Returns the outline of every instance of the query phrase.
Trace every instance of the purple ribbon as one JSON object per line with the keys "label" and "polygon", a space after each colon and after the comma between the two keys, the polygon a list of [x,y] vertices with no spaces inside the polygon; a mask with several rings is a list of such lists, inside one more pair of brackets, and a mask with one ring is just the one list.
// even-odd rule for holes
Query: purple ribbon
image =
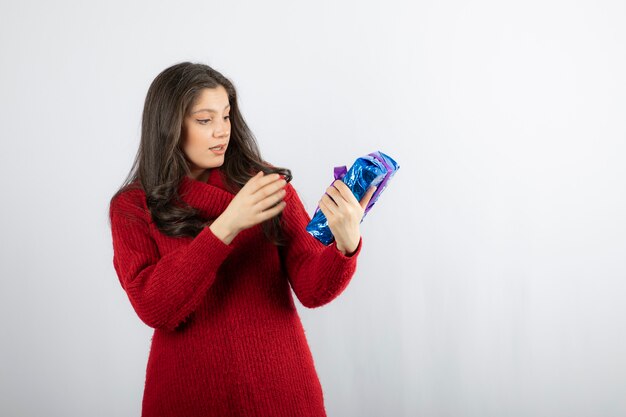
{"label": "purple ribbon", "polygon": [[346,166],[339,166],[334,168],[334,176],[335,180],[340,179],[341,179],[347,174],[347,170]]}
{"label": "purple ribbon", "polygon": [[367,206],[364,212],[365,215],[377,200],[378,196],[384,189],[389,179],[393,173],[393,167],[387,163],[383,157],[377,152],[372,152],[374,153],[367,154],[375,158],[382,163],[385,167],[387,171],[386,175],[383,179],[378,185]]}

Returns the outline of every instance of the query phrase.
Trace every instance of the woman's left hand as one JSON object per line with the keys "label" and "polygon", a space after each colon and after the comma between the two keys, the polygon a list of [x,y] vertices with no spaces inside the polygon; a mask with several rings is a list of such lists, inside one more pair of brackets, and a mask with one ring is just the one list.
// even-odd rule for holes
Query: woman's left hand
{"label": "woman's left hand", "polygon": [[370,187],[359,203],[350,189],[342,180],[335,180],[333,184],[327,188],[326,192],[319,202],[320,209],[326,217],[328,221],[328,225],[336,241],[337,249],[341,251],[344,255],[350,256],[356,251],[360,238],[360,233],[359,226],[364,214],[365,209],[377,187]]}

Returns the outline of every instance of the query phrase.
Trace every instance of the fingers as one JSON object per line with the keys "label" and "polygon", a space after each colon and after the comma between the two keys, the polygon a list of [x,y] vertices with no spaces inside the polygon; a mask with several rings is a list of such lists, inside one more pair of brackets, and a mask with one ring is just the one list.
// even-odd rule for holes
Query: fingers
{"label": "fingers", "polygon": [[327,188],[326,194],[330,196],[334,202],[338,207],[342,207],[346,205],[354,205],[358,204],[358,203],[352,192],[347,185],[340,180],[335,180],[332,185]]}
{"label": "fingers", "polygon": [[322,196],[322,200],[326,200],[327,204],[337,207],[341,204],[343,199],[338,191],[335,187],[331,185],[331,186],[326,189],[326,193]]}
{"label": "fingers", "polygon": [[237,223],[237,228],[243,230],[263,222],[279,214],[286,207],[286,202],[282,201],[288,191],[285,189],[286,181],[282,179],[280,175],[276,173],[265,175],[261,170],[257,174],[250,178],[234,198],[227,208],[230,213],[231,218],[236,219],[233,222]]}
{"label": "fingers", "polygon": [[256,175],[251,178],[246,184],[251,188],[251,193],[255,193],[259,189],[281,178],[278,173],[274,173],[266,175],[260,170]]}
{"label": "fingers", "polygon": [[333,185],[340,193],[343,198],[348,202],[354,205],[354,204],[358,204],[358,202],[352,191],[344,182],[340,180],[336,180],[333,184]]}
{"label": "fingers", "polygon": [[256,190],[252,194],[251,198],[253,204],[257,204],[267,199],[273,199],[285,197],[286,193],[285,187],[287,183],[286,180],[276,177],[276,179],[272,180]]}
{"label": "fingers", "polygon": [[332,199],[326,194],[325,195],[324,194],[319,202],[319,204],[320,208],[327,218],[330,213],[330,215],[334,215],[338,209],[338,207]]}
{"label": "fingers", "polygon": [[286,194],[286,190],[283,188],[265,197],[259,201],[254,204],[255,209],[260,211],[264,211],[274,206],[282,201]]}
{"label": "fingers", "polygon": [[363,209],[365,209],[369,203],[377,188],[378,187],[373,186],[368,189],[365,195],[364,195],[359,203]]}
{"label": "fingers", "polygon": [[279,214],[286,206],[286,202],[284,201],[280,201],[279,203],[275,205],[275,206],[263,211],[259,214],[259,222],[262,222],[271,218]]}
{"label": "fingers", "polygon": [[359,202],[357,200],[352,191],[342,180],[336,180],[326,191],[319,203],[321,210],[327,216],[341,216],[346,215],[351,216],[351,213],[355,213],[359,212],[362,215],[374,194],[377,188],[376,186],[369,187]]}

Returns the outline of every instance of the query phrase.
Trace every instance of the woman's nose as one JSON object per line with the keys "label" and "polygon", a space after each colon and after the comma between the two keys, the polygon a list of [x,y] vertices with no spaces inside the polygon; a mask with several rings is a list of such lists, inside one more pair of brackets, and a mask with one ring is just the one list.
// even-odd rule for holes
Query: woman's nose
{"label": "woman's nose", "polygon": [[225,122],[221,122],[223,123],[218,124],[214,131],[215,136],[223,136],[228,134],[228,127],[227,127]]}

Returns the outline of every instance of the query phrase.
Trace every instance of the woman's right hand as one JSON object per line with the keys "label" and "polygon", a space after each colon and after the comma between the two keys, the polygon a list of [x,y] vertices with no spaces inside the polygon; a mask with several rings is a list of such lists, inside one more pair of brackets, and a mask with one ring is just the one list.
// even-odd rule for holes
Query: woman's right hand
{"label": "woman's right hand", "polygon": [[238,233],[273,217],[281,213],[286,204],[283,200],[286,193],[285,189],[286,181],[277,173],[266,175],[261,171],[253,177],[240,189],[226,209],[210,226],[215,235],[228,245]]}

